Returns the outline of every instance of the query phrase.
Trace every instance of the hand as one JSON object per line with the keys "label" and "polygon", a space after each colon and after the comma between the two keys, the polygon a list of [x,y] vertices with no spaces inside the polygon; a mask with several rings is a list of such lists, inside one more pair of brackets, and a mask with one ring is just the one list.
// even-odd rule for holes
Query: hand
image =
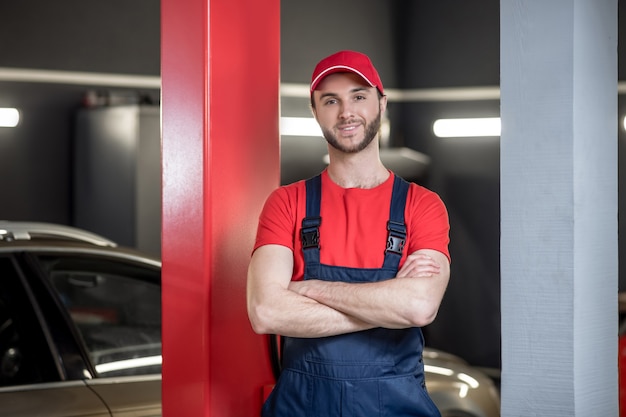
{"label": "hand", "polygon": [[401,278],[408,277],[431,277],[440,273],[441,267],[437,261],[431,256],[418,252],[414,252],[408,256],[403,266],[398,272],[397,277]]}

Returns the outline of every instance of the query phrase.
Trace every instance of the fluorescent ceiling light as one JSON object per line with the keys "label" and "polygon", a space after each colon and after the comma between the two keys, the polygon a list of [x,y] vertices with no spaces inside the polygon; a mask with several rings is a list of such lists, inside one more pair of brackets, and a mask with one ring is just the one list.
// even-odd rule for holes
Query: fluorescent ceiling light
{"label": "fluorescent ceiling light", "polygon": [[500,118],[496,117],[490,118],[469,118],[447,119],[440,119],[435,121],[433,125],[433,132],[438,137],[477,137],[500,136],[501,130],[501,123]]}
{"label": "fluorescent ceiling light", "polygon": [[14,108],[0,108],[0,127],[14,127],[18,125],[19,119],[19,111]]}
{"label": "fluorescent ceiling light", "polygon": [[322,136],[322,132],[316,120],[310,117],[280,117],[280,134],[286,136]]}

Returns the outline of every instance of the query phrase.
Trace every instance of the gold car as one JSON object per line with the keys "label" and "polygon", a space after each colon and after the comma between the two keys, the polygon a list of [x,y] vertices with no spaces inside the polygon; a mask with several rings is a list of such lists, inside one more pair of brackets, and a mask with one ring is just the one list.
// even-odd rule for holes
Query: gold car
{"label": "gold car", "polygon": [[132,251],[115,247],[115,243],[84,231],[51,224],[0,222],[0,416],[14,417],[29,416],[86,416],[95,417],[117,415],[142,417],[161,415],[161,339],[160,276],[161,266],[160,261]]}

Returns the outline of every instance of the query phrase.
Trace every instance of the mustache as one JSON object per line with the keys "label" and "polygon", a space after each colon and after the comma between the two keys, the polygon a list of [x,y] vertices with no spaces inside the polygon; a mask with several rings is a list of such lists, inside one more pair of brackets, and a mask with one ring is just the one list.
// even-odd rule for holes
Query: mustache
{"label": "mustache", "polygon": [[336,128],[343,128],[341,127],[357,124],[363,124],[365,123],[361,120],[357,119],[349,119],[351,120],[343,121],[335,125]]}

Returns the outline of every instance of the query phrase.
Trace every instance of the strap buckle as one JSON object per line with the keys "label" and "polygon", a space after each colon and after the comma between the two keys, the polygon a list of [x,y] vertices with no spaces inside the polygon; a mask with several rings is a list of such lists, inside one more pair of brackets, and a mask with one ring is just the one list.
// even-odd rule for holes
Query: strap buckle
{"label": "strap buckle", "polygon": [[391,252],[402,256],[403,251],[406,241],[406,228],[404,224],[391,221],[388,221],[387,230],[388,228],[388,235],[387,242],[386,253]]}
{"label": "strap buckle", "polygon": [[321,217],[308,217],[304,218],[302,222],[301,235],[302,248],[305,249],[314,248],[319,248],[319,226],[321,223]]}

